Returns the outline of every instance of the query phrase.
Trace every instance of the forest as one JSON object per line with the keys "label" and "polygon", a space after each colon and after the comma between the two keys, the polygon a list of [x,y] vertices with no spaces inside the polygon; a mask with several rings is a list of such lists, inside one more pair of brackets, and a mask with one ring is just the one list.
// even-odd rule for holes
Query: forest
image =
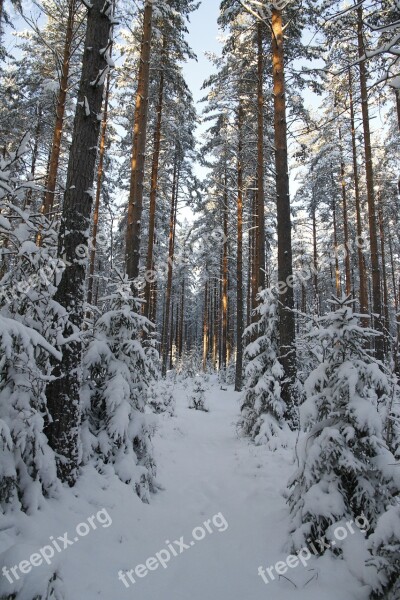
{"label": "forest", "polygon": [[114,598],[217,600],[400,600],[400,0],[0,0],[0,600],[110,600]]}

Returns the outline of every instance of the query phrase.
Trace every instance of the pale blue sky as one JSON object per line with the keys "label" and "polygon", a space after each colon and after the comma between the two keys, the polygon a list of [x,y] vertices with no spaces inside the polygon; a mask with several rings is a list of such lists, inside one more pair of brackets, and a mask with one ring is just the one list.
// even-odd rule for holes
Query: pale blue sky
{"label": "pale blue sky", "polygon": [[218,31],[217,21],[219,14],[219,8],[220,0],[202,0],[201,4],[198,10],[191,15],[191,21],[189,25],[189,33],[188,42],[198,57],[198,62],[191,61],[184,65],[184,71],[186,80],[193,94],[195,101],[199,100],[204,94],[200,89],[203,82],[211,72],[211,65],[204,55],[204,51],[219,52],[220,47],[217,41]]}

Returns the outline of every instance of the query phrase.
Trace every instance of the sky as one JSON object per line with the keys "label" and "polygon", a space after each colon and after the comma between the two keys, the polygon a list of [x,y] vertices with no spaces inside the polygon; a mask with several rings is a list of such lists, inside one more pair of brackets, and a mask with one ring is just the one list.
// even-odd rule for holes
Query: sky
{"label": "sky", "polygon": [[212,68],[204,53],[206,51],[219,52],[220,46],[217,41],[218,31],[217,21],[219,14],[219,0],[202,0],[201,4],[198,10],[191,15],[191,21],[189,25],[189,33],[188,40],[189,44],[197,56],[198,61],[190,61],[184,65],[184,71],[187,83],[193,94],[195,101],[199,100],[204,94],[200,89],[203,82],[211,72]]}

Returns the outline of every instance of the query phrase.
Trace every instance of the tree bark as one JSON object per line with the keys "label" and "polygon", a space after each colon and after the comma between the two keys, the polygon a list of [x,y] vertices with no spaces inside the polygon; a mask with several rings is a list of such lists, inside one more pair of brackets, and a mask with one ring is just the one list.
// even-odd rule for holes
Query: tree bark
{"label": "tree bark", "polygon": [[[148,245],[146,260],[146,274],[149,275],[153,270],[154,263],[153,260],[153,254],[155,234],[156,203],[158,187],[158,181],[159,161],[161,145],[161,131],[163,107],[164,87],[164,74],[163,67],[161,67],[158,95],[157,118],[154,134],[154,141],[151,178],[150,200],[149,213],[149,222]],[[151,314],[152,292],[152,286],[151,281],[154,277],[147,277],[145,287],[145,314],[148,319]],[[163,50],[165,49],[165,39],[164,37]]]}
{"label": "tree bark", "polygon": [[[365,165],[367,188],[368,216],[369,226],[371,259],[372,281],[372,299],[374,318],[374,328],[381,334],[375,338],[375,355],[377,359],[383,361],[384,357],[383,346],[382,323],[381,280],[379,261],[377,229],[372,156],[368,102],[366,65],[364,60],[360,60],[359,66],[363,129],[364,135]],[[363,13],[362,4],[357,7],[357,15],[358,51],[360,59],[365,55],[365,49],[363,37]]]}
{"label": "tree bark", "polygon": [[84,55],[67,174],[67,179],[59,237],[58,255],[67,263],[54,298],[65,308],[68,318],[63,332],[64,338],[71,338],[63,347],[62,361],[55,366],[53,374],[57,378],[47,386],[47,401],[51,420],[46,429],[50,445],[56,453],[59,478],[71,486],[77,480],[80,457],[79,440],[79,429],[81,417],[80,397],[82,344],[79,333],[82,329],[84,318],[85,282],[87,266],[86,258],[88,247],[88,229],[93,201],[92,191],[100,126],[98,115],[101,110],[104,83],[101,75],[108,67],[104,50],[109,48],[112,16],[112,4],[103,0],[93,0],[88,13]]}
{"label": "tree bark", "polygon": [[243,242],[243,166],[242,162],[243,144],[242,136],[243,120],[243,109],[241,101],[239,99],[238,116],[237,120],[238,136],[237,165],[237,261],[237,297],[236,346],[235,391],[242,391],[243,380],[243,304]]}
{"label": "tree bark", "polygon": [[278,247],[278,278],[281,285],[285,284],[279,298],[279,325],[280,361],[284,370],[285,376],[282,386],[282,397],[287,407],[287,418],[289,422],[294,422],[294,401],[296,373],[295,328],[293,286],[288,284],[293,276],[292,263],[292,234],[290,204],[288,165],[287,134],[284,65],[284,56],[282,18],[281,12],[274,8],[272,12],[272,48],[273,70],[274,120],[277,211]]}
{"label": "tree bark", "polygon": [[93,216],[92,234],[91,245],[88,283],[87,301],[88,305],[91,305],[93,300],[93,289],[95,265],[98,229],[99,221],[100,202],[104,169],[104,161],[106,145],[106,140],[110,83],[110,74],[107,78],[105,93],[103,111],[103,116],[101,128],[99,151],[99,159],[97,173],[97,178],[96,195]]}
{"label": "tree bark", "polygon": [[264,205],[264,103],[263,84],[264,68],[262,38],[263,38],[263,23],[258,21],[257,28],[257,124],[257,218],[258,222],[257,239],[257,291],[264,289],[265,285],[265,228]]}
{"label": "tree bark", "polygon": [[[361,213],[361,207],[357,156],[357,152],[355,130],[355,121],[353,97],[353,88],[351,67],[348,71],[349,79],[349,94],[350,110],[351,128],[354,184],[356,214],[357,232],[357,238],[359,278],[359,293],[360,313],[367,314],[369,309],[368,304],[368,296],[366,282],[366,271],[365,258],[362,249],[361,241],[363,238],[363,233]],[[365,326],[369,325],[366,319],[362,319],[361,323]]]}
{"label": "tree bark", "polygon": [[208,336],[209,332],[208,311],[208,301],[209,297],[208,288],[209,283],[208,280],[206,282],[204,296],[204,302],[203,325],[203,357],[202,362],[203,372],[206,372],[207,368],[208,348]]}
{"label": "tree bark", "polygon": [[60,85],[57,97],[56,116],[54,127],[46,185],[46,189],[43,201],[42,210],[43,214],[47,215],[52,211],[54,202],[61,148],[61,143],[63,132],[65,111],[70,69],[70,63],[72,46],[74,35],[74,26],[76,7],[76,0],[70,0],[68,10],[68,16],[65,41],[63,53],[63,59],[60,77]]}
{"label": "tree bark", "polygon": [[[337,227],[336,204],[336,200],[334,196],[332,205],[333,215],[333,231],[334,243],[335,265],[335,283],[336,297],[339,298],[341,297],[341,282],[339,265],[338,252],[338,244]],[[333,174],[332,177],[333,180]]]}
{"label": "tree bark", "polygon": [[348,213],[347,204],[346,179],[345,178],[345,167],[343,155],[342,138],[341,129],[339,125],[340,158],[341,183],[342,199],[342,206],[343,226],[345,253],[344,259],[345,263],[345,279],[346,295],[351,295],[351,272],[350,261],[349,238]]}
{"label": "tree bark", "polygon": [[227,181],[226,170],[225,168],[224,183],[223,206],[223,225],[224,237],[223,250],[222,273],[222,351],[221,369],[226,369],[227,363],[227,351],[228,329],[228,221],[229,209],[228,205],[229,199],[227,187]]}
{"label": "tree bark", "polygon": [[[31,172],[32,183],[33,182],[36,170],[36,166],[38,154],[39,146],[39,140],[42,127],[42,107],[40,103],[38,103],[37,108],[37,120],[35,129],[34,142],[34,146],[32,151]],[[31,205],[32,201],[32,189],[29,189],[26,195],[24,203],[24,208]]]}
{"label": "tree bark", "polygon": [[138,80],[138,87],[136,97],[133,136],[133,145],[131,163],[131,172],[126,237],[126,271],[129,279],[134,280],[138,277],[139,273],[141,230],[141,223],[143,207],[143,189],[145,158],[148,112],[151,45],[153,5],[153,0],[146,0],[144,11],[143,29]]}
{"label": "tree bark", "polygon": [[168,339],[171,301],[172,283],[174,252],[174,225],[176,210],[175,204],[177,201],[177,192],[179,175],[178,172],[178,159],[176,155],[174,163],[173,182],[172,186],[169,229],[169,240],[167,285],[165,303],[165,314],[163,327],[162,344],[162,376],[165,377],[167,372],[168,350]]}
{"label": "tree bark", "polygon": [[383,323],[384,335],[384,340],[385,352],[387,349],[387,344],[389,329],[389,320],[388,297],[388,290],[386,268],[385,236],[382,203],[381,197],[378,191],[378,217],[380,236],[381,257],[382,265],[383,298],[383,309],[384,319]]}

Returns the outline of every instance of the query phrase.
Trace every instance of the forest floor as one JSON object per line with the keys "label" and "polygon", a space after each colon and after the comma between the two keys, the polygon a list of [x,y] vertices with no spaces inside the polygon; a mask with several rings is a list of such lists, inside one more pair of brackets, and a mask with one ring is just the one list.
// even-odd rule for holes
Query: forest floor
{"label": "forest floor", "polygon": [[[240,406],[240,396],[229,387],[227,391],[220,390],[216,378],[212,378],[206,395],[210,412],[190,411],[187,398],[191,384],[186,390],[181,383],[175,385],[174,394],[177,402],[176,417],[162,415],[153,441],[159,482],[163,488],[147,505],[140,502],[128,487],[111,480],[108,487],[94,470],[89,469],[72,493],[68,491],[62,499],[64,510],[60,511],[60,500],[35,517],[34,531],[27,521],[25,534],[30,534],[32,543],[22,549],[15,561],[26,558],[51,535],[55,537],[74,530],[77,524],[104,507],[112,521],[79,539],[79,543],[56,555],[68,600],[121,600],[133,598],[140,600],[322,600],[366,600],[368,592],[349,572],[343,560],[335,560],[328,554],[318,559],[312,558],[304,568],[301,564],[266,585],[258,573],[260,564],[266,569],[290,555],[288,547],[289,514],[282,492],[295,466],[290,450],[272,453],[263,446],[255,446],[237,435],[236,427]],[[133,575],[135,584],[125,575],[125,583],[117,577],[119,571],[129,571],[158,554],[167,568],[148,562],[154,570],[138,570],[143,576]],[[38,567],[29,574],[31,593],[37,576],[43,578],[46,569],[54,568],[55,561],[51,567]]]}

